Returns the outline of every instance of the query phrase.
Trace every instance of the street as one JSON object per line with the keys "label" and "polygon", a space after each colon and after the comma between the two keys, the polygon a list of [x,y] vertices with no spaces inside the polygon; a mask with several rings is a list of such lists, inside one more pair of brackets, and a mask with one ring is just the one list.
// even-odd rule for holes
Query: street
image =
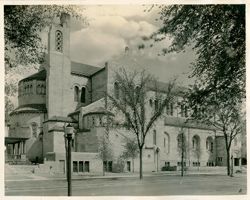
{"label": "street", "polygon": [[[233,177],[229,177],[224,175],[190,175],[182,177],[178,175],[168,175],[144,177],[142,181],[135,177],[121,177],[113,178],[85,179],[73,180],[72,185],[73,196],[147,196],[172,195],[241,195],[246,194],[246,174],[238,174]],[[5,182],[5,196],[67,196],[67,184],[66,180],[32,180],[18,181],[10,180]]]}

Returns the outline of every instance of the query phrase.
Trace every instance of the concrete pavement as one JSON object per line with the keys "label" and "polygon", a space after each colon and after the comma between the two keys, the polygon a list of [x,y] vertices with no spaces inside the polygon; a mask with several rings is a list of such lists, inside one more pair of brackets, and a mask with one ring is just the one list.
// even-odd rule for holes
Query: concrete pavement
{"label": "concrete pavement", "polygon": [[[5,175],[5,181],[20,181],[41,180],[66,180],[66,174],[51,174],[45,173],[43,174],[12,174],[14,175],[9,174]],[[102,179],[123,178],[130,178],[139,177],[139,173],[105,173],[105,176],[104,176],[100,174],[73,174],[72,176],[72,180],[76,180],[85,179],[83,180],[90,179]],[[143,175],[144,177],[161,176],[165,175],[172,176],[177,176],[181,174],[181,172],[179,171],[161,171],[159,172],[144,172]],[[216,171],[212,172],[192,171],[187,171],[189,172],[185,172],[184,176],[193,175],[226,175],[226,172]]]}
{"label": "concrete pavement", "polygon": [[[74,179],[72,182],[73,195],[82,196],[114,196],[112,195],[119,196],[131,196],[141,195],[145,196],[174,195],[241,195],[246,194],[246,178],[245,174],[238,174],[234,177],[230,177],[223,175],[201,175],[195,174],[182,177],[179,175],[174,175],[158,174],[158,176],[154,175],[146,175],[142,181],[137,177],[122,177],[108,176],[104,178]],[[8,196],[67,196],[67,182],[65,179],[57,180],[50,179],[50,180],[30,180],[19,182],[21,181],[7,181],[5,184],[5,194]]]}

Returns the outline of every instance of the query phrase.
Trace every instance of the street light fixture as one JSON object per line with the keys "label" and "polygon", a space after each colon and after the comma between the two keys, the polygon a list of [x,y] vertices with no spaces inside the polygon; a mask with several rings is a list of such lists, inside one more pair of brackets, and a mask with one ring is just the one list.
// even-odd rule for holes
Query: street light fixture
{"label": "street light fixture", "polygon": [[68,190],[68,196],[72,196],[72,192],[71,175],[71,145],[73,144],[71,144],[74,132],[74,128],[69,124],[65,127],[65,138],[66,138],[68,143],[67,144],[67,173]]}

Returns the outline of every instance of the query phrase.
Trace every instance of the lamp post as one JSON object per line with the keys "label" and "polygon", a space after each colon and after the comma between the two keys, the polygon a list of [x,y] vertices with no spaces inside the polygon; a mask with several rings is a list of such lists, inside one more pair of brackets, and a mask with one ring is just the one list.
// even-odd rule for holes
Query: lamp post
{"label": "lamp post", "polygon": [[65,128],[65,136],[67,140],[68,144],[67,142],[67,159],[68,157],[67,162],[67,174],[68,190],[68,196],[72,196],[72,192],[71,175],[71,144],[74,131],[74,129],[69,123]]}

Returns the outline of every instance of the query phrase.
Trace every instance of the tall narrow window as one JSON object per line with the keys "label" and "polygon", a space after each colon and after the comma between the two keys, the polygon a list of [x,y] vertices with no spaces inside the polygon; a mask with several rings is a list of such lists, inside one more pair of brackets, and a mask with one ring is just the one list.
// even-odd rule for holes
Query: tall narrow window
{"label": "tall narrow window", "polygon": [[208,136],[210,137],[207,137],[206,142],[206,149],[211,152],[213,152],[213,141],[212,137]]}
{"label": "tall narrow window", "polygon": [[41,86],[39,85],[37,85],[36,92],[38,94],[42,93],[41,92]]}
{"label": "tall narrow window", "polygon": [[159,101],[157,100],[155,100],[155,111],[158,111],[159,105]]}
{"label": "tall narrow window", "polygon": [[184,109],[185,115],[185,117],[188,117],[188,110],[187,106],[186,105]]}
{"label": "tall narrow window", "polygon": [[170,149],[170,137],[168,133],[166,132],[164,132],[164,148],[166,153],[169,153]]}
{"label": "tall narrow window", "polygon": [[184,106],[185,105],[181,104],[181,117],[184,117]]}
{"label": "tall narrow window", "polygon": [[61,31],[57,30],[55,33],[55,50],[61,52],[63,52],[63,35]]}
{"label": "tall narrow window", "polygon": [[170,106],[170,115],[173,116],[173,103],[171,103]]}
{"label": "tall narrow window", "polygon": [[116,99],[119,99],[119,85],[116,81],[114,84],[114,94]]}
{"label": "tall narrow window", "polygon": [[86,101],[86,97],[85,99],[86,95],[86,89],[84,86],[81,91],[81,103],[85,103]]}
{"label": "tall narrow window", "polygon": [[32,133],[30,134],[34,137],[37,137],[38,136],[37,132],[38,134],[38,126],[36,122],[32,122],[31,125],[31,129]]}
{"label": "tall narrow window", "polygon": [[153,100],[151,99],[149,99],[149,104],[151,108],[153,105]]}
{"label": "tall narrow window", "polygon": [[33,94],[33,87],[32,83],[29,87],[29,93],[32,94]]}
{"label": "tall narrow window", "polygon": [[156,145],[156,130],[154,130],[153,133],[153,145]]}
{"label": "tall narrow window", "polygon": [[169,106],[170,108],[169,104],[169,102],[166,106],[166,114],[169,115],[169,109],[170,111]]}
{"label": "tall narrow window", "polygon": [[74,88],[74,101],[77,102],[79,101],[79,89],[76,85]]}
{"label": "tall narrow window", "polygon": [[200,137],[198,135],[194,135],[196,136],[193,136],[192,141],[192,145],[194,150],[199,150],[200,146]]}

